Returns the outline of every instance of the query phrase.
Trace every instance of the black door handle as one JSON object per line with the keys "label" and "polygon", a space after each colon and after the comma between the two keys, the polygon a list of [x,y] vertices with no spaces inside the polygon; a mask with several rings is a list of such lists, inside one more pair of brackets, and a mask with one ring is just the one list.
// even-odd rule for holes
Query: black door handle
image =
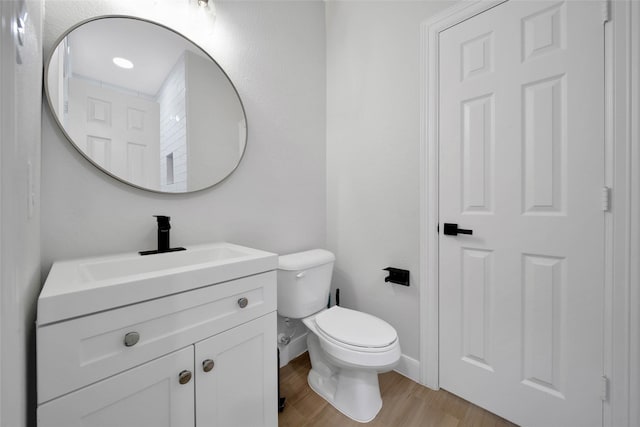
{"label": "black door handle", "polygon": [[454,236],[459,234],[463,234],[472,235],[473,231],[469,229],[462,229],[458,228],[458,224],[448,223],[444,223],[444,229],[443,231],[444,235],[452,235]]}

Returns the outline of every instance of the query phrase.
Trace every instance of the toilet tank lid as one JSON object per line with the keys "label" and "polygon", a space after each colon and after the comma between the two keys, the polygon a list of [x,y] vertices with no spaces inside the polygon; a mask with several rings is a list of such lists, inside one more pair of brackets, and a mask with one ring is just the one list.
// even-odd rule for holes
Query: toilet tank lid
{"label": "toilet tank lid", "polygon": [[278,269],[293,271],[302,270],[327,264],[335,261],[335,257],[333,253],[323,249],[315,249],[312,250],[296,253],[280,256]]}

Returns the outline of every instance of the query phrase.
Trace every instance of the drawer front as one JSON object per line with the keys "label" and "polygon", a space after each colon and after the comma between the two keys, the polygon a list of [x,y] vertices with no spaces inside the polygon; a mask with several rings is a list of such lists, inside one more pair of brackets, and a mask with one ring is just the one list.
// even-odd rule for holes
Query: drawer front
{"label": "drawer front", "polygon": [[38,403],[42,403],[128,369],[276,310],[276,272],[273,271],[211,286],[41,327],[37,331],[37,359]]}

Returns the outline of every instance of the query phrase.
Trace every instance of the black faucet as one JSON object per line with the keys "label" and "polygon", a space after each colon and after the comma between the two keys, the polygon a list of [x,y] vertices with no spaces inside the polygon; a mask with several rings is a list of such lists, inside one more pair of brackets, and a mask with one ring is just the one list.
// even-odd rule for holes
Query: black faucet
{"label": "black faucet", "polygon": [[139,254],[144,255],[155,254],[169,252],[182,251],[186,249],[182,247],[170,248],[170,231],[171,227],[170,222],[170,217],[161,215],[154,215],[157,219],[158,229],[157,234],[158,242],[158,246],[157,250],[140,251]]}
{"label": "black faucet", "polygon": [[158,230],[157,232],[158,252],[164,252],[170,249],[170,231],[171,227],[170,222],[170,217],[158,215],[154,215],[157,219]]}

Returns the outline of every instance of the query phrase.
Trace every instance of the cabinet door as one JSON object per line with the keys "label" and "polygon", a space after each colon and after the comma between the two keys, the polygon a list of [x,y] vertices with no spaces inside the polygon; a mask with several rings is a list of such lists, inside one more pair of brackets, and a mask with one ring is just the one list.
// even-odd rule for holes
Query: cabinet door
{"label": "cabinet door", "polygon": [[193,345],[101,381],[41,405],[38,409],[38,427],[183,427],[194,426],[194,379],[181,385],[179,375],[183,371],[193,372]]}
{"label": "cabinet door", "polygon": [[277,427],[277,353],[276,312],[271,313],[195,344],[196,396],[196,422],[198,427]]}

